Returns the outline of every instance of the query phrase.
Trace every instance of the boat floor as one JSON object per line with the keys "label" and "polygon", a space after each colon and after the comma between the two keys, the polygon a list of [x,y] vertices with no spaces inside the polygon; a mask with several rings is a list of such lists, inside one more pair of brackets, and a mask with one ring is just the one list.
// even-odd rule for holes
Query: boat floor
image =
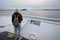
{"label": "boat floor", "polygon": [[[15,35],[12,33],[8,32],[1,32],[0,35],[0,40],[15,40]],[[13,37],[8,37],[9,33],[14,35]],[[26,38],[22,37],[21,40],[29,40]],[[11,34],[10,36],[12,36]]]}

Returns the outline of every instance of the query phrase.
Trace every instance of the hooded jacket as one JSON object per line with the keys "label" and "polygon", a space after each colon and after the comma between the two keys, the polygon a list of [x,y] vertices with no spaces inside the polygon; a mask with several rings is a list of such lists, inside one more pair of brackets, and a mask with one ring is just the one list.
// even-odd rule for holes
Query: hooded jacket
{"label": "hooded jacket", "polygon": [[16,15],[16,18],[18,15],[18,18],[20,24],[23,19],[21,13],[17,12],[14,12],[12,16],[12,24]]}

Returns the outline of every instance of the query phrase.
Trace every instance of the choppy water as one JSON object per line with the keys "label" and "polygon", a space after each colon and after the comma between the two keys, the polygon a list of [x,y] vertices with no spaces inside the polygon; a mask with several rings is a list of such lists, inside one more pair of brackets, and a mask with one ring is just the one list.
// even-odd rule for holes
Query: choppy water
{"label": "choppy water", "polygon": [[[21,14],[24,15],[34,16],[45,17],[52,18],[56,18],[60,19],[60,11],[21,11]],[[0,16],[6,15],[9,16],[7,15],[11,15],[15,12],[13,11],[0,11]]]}

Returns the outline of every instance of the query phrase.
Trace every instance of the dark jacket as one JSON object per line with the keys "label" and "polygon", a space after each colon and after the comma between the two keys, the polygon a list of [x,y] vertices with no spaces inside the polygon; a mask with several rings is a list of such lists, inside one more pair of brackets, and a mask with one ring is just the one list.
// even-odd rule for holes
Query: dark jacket
{"label": "dark jacket", "polygon": [[[13,23],[15,16],[18,16],[18,19],[20,24],[23,19],[21,13],[18,12],[19,13],[16,12],[12,15],[12,23]],[[16,15],[14,16],[14,15]],[[19,15],[19,16],[18,15]]]}

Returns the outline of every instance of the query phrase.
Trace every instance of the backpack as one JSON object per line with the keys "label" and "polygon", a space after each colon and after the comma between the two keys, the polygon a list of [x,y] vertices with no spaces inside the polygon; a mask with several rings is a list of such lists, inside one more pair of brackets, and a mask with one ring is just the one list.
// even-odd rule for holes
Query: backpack
{"label": "backpack", "polygon": [[18,16],[20,15],[17,15],[17,18],[14,14],[15,17],[13,21],[13,24],[18,26],[19,24]]}

